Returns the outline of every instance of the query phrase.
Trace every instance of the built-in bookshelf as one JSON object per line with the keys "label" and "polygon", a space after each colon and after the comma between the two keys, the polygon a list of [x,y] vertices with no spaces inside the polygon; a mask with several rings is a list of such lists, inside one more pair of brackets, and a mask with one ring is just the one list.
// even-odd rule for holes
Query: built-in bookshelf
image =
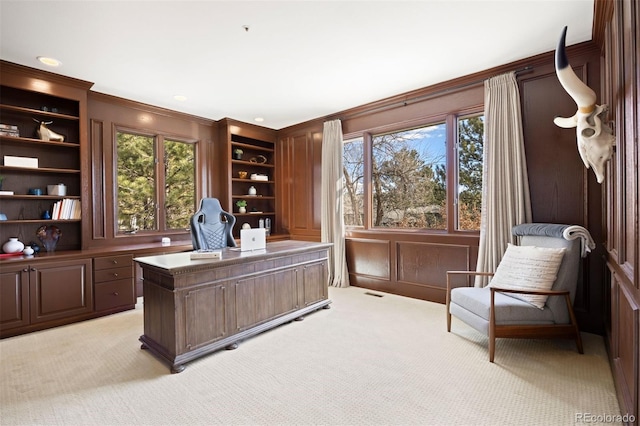
{"label": "built-in bookshelf", "polygon": [[[80,249],[82,244],[81,207],[82,202],[81,141],[81,101],[32,90],[24,89],[31,77],[25,75],[24,84],[10,72],[4,77],[8,66],[2,65],[0,96],[0,174],[2,181],[0,192],[0,236],[0,243],[16,236],[24,243],[37,242],[36,231],[41,225],[55,225],[63,232],[57,250]],[[38,133],[42,122],[47,129],[64,138],[60,140],[47,140],[45,134],[41,137]],[[62,212],[53,208],[63,204],[67,209],[73,206],[73,211]],[[21,82],[14,87],[11,83]]]}
{"label": "built-in bookshelf", "polygon": [[[234,229],[234,235],[237,239],[243,225],[247,224],[253,228],[265,226],[270,223],[269,238],[277,238],[278,234],[276,207],[276,195],[275,132],[248,124],[243,126],[238,123],[234,125],[228,125],[226,134],[229,150],[229,195],[228,204],[233,214],[236,218],[236,225]],[[245,211],[241,211],[238,202],[246,202]]]}

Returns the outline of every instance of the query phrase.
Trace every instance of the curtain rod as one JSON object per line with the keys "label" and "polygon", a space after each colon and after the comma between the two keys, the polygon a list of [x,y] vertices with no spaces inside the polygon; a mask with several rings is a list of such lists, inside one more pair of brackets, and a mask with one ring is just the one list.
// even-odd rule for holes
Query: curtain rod
{"label": "curtain rod", "polygon": [[[410,104],[436,97],[451,92],[455,92],[465,88],[482,83],[489,78],[485,78],[447,88],[434,92],[390,104],[372,108],[350,114],[347,114],[343,116],[337,116],[341,121],[347,119],[353,118],[358,116],[375,112],[379,112],[403,106],[407,106]],[[526,66],[524,67],[513,71],[516,75],[526,73],[531,71],[535,68],[532,66]],[[500,74],[510,73],[509,71]]]}

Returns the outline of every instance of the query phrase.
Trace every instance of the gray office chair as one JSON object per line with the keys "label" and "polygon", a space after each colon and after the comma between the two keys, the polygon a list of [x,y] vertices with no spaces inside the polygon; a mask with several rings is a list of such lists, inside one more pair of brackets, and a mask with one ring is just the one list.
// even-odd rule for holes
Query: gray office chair
{"label": "gray office chair", "polygon": [[[467,275],[466,286],[470,285],[469,275],[492,276],[495,273],[466,271],[448,271],[446,301],[447,331],[451,332],[451,315],[455,316],[480,332],[489,336],[489,360],[493,363],[495,352],[495,338],[574,338],[579,353],[583,353],[582,341],[572,306],[575,295],[579,272],[580,258],[596,246],[587,230],[579,226],[534,223],[515,226],[512,230],[513,235],[521,237],[521,251],[526,251],[528,246],[566,249],[556,261],[560,262],[554,282],[552,274],[548,281],[553,283],[549,291],[533,290],[526,291],[491,287],[455,287],[453,282],[457,276]],[[539,303],[539,307],[517,297],[530,297],[525,295],[548,296],[546,300]],[[521,276],[525,275],[516,266],[512,276]],[[519,286],[515,278],[513,285]],[[537,275],[533,274],[535,280]]]}
{"label": "gray office chair", "polygon": [[214,198],[204,198],[201,199],[199,208],[191,218],[190,223],[191,232],[193,247],[196,250],[209,250],[227,247],[236,247],[236,243],[232,233],[236,220],[235,216],[223,210],[218,199]]}

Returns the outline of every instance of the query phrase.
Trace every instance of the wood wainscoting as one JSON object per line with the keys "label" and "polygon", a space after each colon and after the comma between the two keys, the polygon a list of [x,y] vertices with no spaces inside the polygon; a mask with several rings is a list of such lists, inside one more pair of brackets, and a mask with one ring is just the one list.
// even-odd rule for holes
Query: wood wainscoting
{"label": "wood wainscoting", "polygon": [[350,281],[351,285],[442,303],[445,303],[446,289],[446,271],[475,269],[478,250],[478,236],[450,236],[442,235],[426,236],[413,233],[385,232],[364,232],[352,231],[346,241],[347,259]]}

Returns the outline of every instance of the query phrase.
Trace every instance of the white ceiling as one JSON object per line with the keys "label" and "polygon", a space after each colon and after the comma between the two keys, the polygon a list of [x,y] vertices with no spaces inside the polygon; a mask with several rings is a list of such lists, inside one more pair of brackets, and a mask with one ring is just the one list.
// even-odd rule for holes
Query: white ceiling
{"label": "white ceiling", "polygon": [[[0,0],[0,57],[4,60],[93,82],[92,90],[216,120],[226,117],[248,122],[263,116],[263,126],[277,129],[542,53],[554,50],[563,27],[568,24],[567,45],[591,40],[593,18],[593,0],[544,0],[302,1],[60,1]],[[57,69],[48,68],[37,61],[36,56],[51,56],[63,62]],[[187,96],[187,101],[175,101],[173,95]]]}

